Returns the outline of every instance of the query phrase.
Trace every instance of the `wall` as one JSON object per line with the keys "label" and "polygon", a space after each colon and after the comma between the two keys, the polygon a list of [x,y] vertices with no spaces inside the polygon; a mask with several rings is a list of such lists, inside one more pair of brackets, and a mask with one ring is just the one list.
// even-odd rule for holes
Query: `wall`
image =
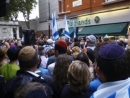
{"label": "wall", "polygon": [[[76,7],[72,7],[72,2],[77,0],[64,0],[64,8],[65,6],[64,11],[69,11],[71,12],[66,15],[70,16],[77,15],[77,14],[81,14],[89,12],[94,12],[95,11],[107,9],[114,8],[122,6],[129,6],[130,4],[130,0],[125,0],[121,2],[111,4],[107,5],[102,5],[103,2],[105,2],[105,0],[82,0],[82,5]],[[62,14],[63,15],[58,15],[60,16],[64,15]]]}
{"label": "wall", "polygon": [[17,28],[16,29],[17,38],[19,38],[19,27],[18,22],[6,21],[0,21],[0,39],[11,38],[15,37],[13,35],[13,28]]}
{"label": "wall", "polygon": [[48,18],[49,20],[49,9],[48,2],[50,2],[50,17],[53,15],[51,14],[55,12],[56,13],[60,12],[59,11],[58,4],[58,0],[39,0],[39,14],[40,20],[38,21],[43,22],[47,21]]}

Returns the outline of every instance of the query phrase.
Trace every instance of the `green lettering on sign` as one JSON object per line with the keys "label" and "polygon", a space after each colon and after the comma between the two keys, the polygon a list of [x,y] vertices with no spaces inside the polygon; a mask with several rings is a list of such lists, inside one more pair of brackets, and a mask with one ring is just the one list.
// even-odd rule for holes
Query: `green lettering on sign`
{"label": "green lettering on sign", "polygon": [[91,24],[91,20],[87,18],[84,20],[76,20],[72,22],[73,21],[68,21],[68,25],[71,27],[74,26],[78,26],[87,25]]}

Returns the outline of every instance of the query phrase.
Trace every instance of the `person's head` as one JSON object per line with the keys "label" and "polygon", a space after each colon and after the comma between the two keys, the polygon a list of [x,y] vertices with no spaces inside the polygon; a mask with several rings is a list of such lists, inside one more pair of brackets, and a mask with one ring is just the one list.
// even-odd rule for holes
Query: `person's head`
{"label": "person's head", "polygon": [[4,43],[2,43],[4,44],[0,46],[0,64],[6,57],[7,59],[7,51],[10,47],[8,43],[6,42]]}
{"label": "person's head", "polygon": [[45,87],[46,86],[44,86],[40,83],[35,82],[31,82],[20,86],[15,93],[15,98],[48,98],[46,94],[46,90],[47,91]]}
{"label": "person's head", "polygon": [[94,35],[91,35],[87,36],[86,40],[87,38],[87,44],[90,45],[95,45],[97,41],[96,37]]}
{"label": "person's head", "polygon": [[67,53],[67,43],[63,40],[58,40],[55,44],[55,55],[58,56],[58,55]]}
{"label": "person's head", "polygon": [[71,60],[68,56],[67,54],[62,54],[57,57],[54,69],[53,74],[54,78],[61,84],[59,85],[65,85],[63,84],[67,83],[67,73],[69,66],[70,65],[72,61]]}
{"label": "person's head", "polygon": [[80,48],[77,46],[76,46],[72,48],[72,56],[76,59],[78,54],[80,53]]}
{"label": "person's head", "polygon": [[109,44],[102,46],[99,51],[98,54],[96,69],[96,71],[97,75],[102,82],[110,82],[122,80],[127,79],[129,76],[129,68],[127,58],[126,60],[124,53],[125,55],[125,51],[121,46],[114,44]]}
{"label": "person's head", "polygon": [[39,47],[38,49],[38,53],[40,56],[45,55],[45,52],[44,47]]}
{"label": "person's head", "polygon": [[70,88],[73,92],[78,93],[83,93],[84,89],[85,91],[88,86],[90,81],[90,74],[87,64],[83,62],[79,61],[74,61],[74,63],[73,61],[69,67],[67,76],[68,78],[68,82],[70,86]]}
{"label": "person's head", "polygon": [[7,55],[10,61],[16,61],[18,58],[18,56],[20,49],[16,46],[12,47],[10,47],[7,52]]}
{"label": "person's head", "polygon": [[50,45],[53,45],[53,40],[51,39],[47,39],[47,43]]}
{"label": "person's head", "polygon": [[80,42],[75,42],[74,44],[74,48],[76,46],[80,47]]}
{"label": "person's head", "polygon": [[74,38],[74,40],[75,44],[77,42],[79,42],[78,38]]}
{"label": "person's head", "polygon": [[35,71],[37,69],[38,59],[38,55],[33,47],[29,46],[28,46],[24,47],[24,48],[20,50],[18,58],[19,62],[20,69],[23,70],[31,70]]}
{"label": "person's head", "polygon": [[53,49],[49,49],[47,53],[48,57],[55,55],[55,50]]}
{"label": "person's head", "polygon": [[89,62],[89,58],[88,57],[85,53],[82,52],[77,55],[77,59],[75,59],[83,62],[86,63],[88,67],[90,66]]}

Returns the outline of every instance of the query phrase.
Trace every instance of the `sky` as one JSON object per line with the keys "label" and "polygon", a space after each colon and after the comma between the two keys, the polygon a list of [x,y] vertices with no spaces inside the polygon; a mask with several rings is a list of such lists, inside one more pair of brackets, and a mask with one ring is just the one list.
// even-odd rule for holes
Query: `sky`
{"label": "sky", "polygon": [[[30,15],[30,19],[36,19],[34,18],[39,17],[39,11],[38,0],[35,1],[37,1],[37,5],[36,6],[32,11]],[[22,13],[19,13],[18,18],[19,21],[24,21],[24,17],[23,17]]]}

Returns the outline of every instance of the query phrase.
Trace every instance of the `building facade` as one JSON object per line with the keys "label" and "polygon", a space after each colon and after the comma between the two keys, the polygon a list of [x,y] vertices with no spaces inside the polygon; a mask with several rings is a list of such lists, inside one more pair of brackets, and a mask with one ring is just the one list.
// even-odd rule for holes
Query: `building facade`
{"label": "building facade", "polygon": [[39,3],[39,20],[38,18],[39,23],[37,29],[38,32],[44,32],[45,34],[50,36],[51,34],[51,21],[52,13],[55,13],[58,19],[59,8],[58,4],[58,0],[40,0],[38,1]]}
{"label": "building facade", "polygon": [[[61,0],[63,1],[59,1],[59,17],[64,17],[62,16],[67,15],[68,20],[68,24],[70,28],[70,33],[72,32],[71,27],[73,27],[75,25],[77,28],[77,34],[80,35],[87,35],[91,34],[100,35],[107,35],[105,34],[111,35],[113,34],[118,35],[122,35],[126,34],[127,31],[129,27],[130,21],[130,0]],[[59,23],[59,28],[64,28],[62,19]],[[63,11],[60,10],[63,8]]]}
{"label": "building facade", "polygon": [[13,38],[18,39],[19,37],[19,27],[18,22],[8,21],[0,21],[0,39],[11,38]]}
{"label": "building facade", "polygon": [[[50,31],[51,27],[51,20],[49,20],[49,14],[50,16],[52,12],[56,12],[57,13],[57,17],[58,29],[60,30],[65,28],[64,21],[64,15],[66,15],[68,20],[69,30],[71,34],[73,32],[72,28],[74,25],[77,29],[76,30],[77,35],[87,35],[91,34],[100,35],[107,35],[105,34],[112,35],[125,35],[129,27],[130,23],[130,0],[49,0],[39,0],[39,15],[40,13],[39,24],[37,30],[45,32],[47,35]],[[49,8],[49,4],[50,2],[50,6]]]}

